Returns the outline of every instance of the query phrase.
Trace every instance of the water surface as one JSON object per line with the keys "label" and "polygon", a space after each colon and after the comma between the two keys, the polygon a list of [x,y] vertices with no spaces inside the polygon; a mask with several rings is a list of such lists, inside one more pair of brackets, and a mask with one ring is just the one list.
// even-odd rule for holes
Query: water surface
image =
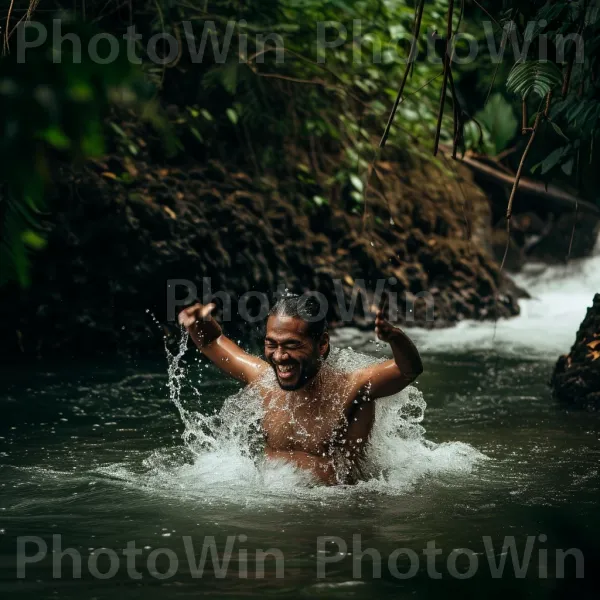
{"label": "water surface", "polygon": [[[184,418],[172,400],[166,361],[74,363],[3,370],[0,403],[0,590],[4,597],[143,598],[209,596],[232,598],[277,595],[291,597],[422,597],[457,596],[592,597],[598,565],[600,428],[596,414],[568,411],[554,404],[547,385],[558,347],[565,351],[570,343],[562,326],[546,325],[545,339],[541,334],[541,314],[553,311],[581,320],[586,289],[572,306],[557,306],[551,274],[545,273],[536,298],[520,319],[499,324],[494,343],[490,326],[463,325],[452,332],[416,333],[424,352],[425,371],[416,384],[427,405],[422,422],[410,425],[424,430],[387,432],[381,447],[387,451],[385,472],[358,487],[314,488],[291,469],[266,467],[243,451],[234,421],[218,420],[224,402],[246,411],[238,385],[187,353],[186,376],[180,395]],[[17,536],[38,536],[56,551],[52,535],[60,535],[62,548],[75,548],[83,558],[82,579],[73,579],[71,558],[63,558],[58,579],[53,576],[52,555],[27,567],[25,579],[16,579]],[[212,536],[221,555],[229,538],[234,553],[224,578],[208,562],[202,577],[192,577],[183,537],[190,535],[198,561],[206,536]],[[518,579],[510,562],[500,580],[491,578],[484,535],[488,537],[493,561],[507,554],[503,544],[513,536],[521,559],[528,540],[533,543],[530,566]],[[116,575],[104,581],[93,577],[87,561],[103,547],[122,555]],[[420,560],[416,574],[403,582],[389,569],[388,557],[401,547],[415,551]],[[470,548],[480,567],[471,579],[458,580],[447,563],[453,549]],[[585,556],[585,580],[573,580],[575,559],[566,559],[567,579],[556,579],[555,549],[579,548]],[[159,580],[147,558],[158,548],[170,550],[180,560],[176,574]],[[284,557],[284,578],[276,578],[275,561],[265,561],[265,577],[256,578],[256,549],[278,548]],[[368,354],[380,353],[370,336],[347,330],[338,334],[337,343]],[[360,535],[360,548],[373,548],[382,577],[374,577],[372,559],[364,557],[360,574],[353,563],[355,535]],[[134,562],[141,579],[130,578],[121,552],[131,540],[140,551]],[[432,578],[422,552],[432,541],[442,553],[432,559],[442,579]],[[340,551],[340,561],[326,565],[326,578],[317,578],[319,561]],[[159,574],[170,567],[164,552],[155,562]],[[397,562],[400,573],[411,568],[406,552]],[[320,536],[337,536],[337,543],[318,547]],[[470,566],[464,555],[457,562],[460,573]],[[547,550],[547,579],[539,567]],[[104,572],[110,566],[105,555],[97,563]],[[238,550],[247,550],[248,578],[244,577],[244,555]],[[220,438],[210,427],[220,427]]]}

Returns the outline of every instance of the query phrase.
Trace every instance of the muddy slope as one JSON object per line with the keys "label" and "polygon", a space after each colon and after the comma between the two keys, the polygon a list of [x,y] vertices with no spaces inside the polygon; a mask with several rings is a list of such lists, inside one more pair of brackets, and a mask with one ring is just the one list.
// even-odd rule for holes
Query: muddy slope
{"label": "muddy slope", "polygon": [[[333,190],[325,203],[316,206],[295,195],[292,183],[235,171],[216,162],[178,166],[157,165],[148,154],[134,158],[115,155],[75,170],[65,168],[54,197],[52,215],[47,223],[49,245],[35,260],[32,288],[25,290],[3,289],[0,307],[7,317],[0,327],[0,354],[9,358],[162,353],[164,326],[174,315],[168,312],[167,287],[169,280],[184,279],[196,284],[201,298],[203,278],[210,278],[212,291],[225,292],[233,298],[233,322],[225,324],[228,332],[256,331],[256,324],[246,325],[237,316],[238,299],[249,290],[270,293],[283,286],[295,291],[318,290],[329,299],[329,316],[334,325],[343,322],[335,281],[347,302],[360,286],[372,292],[378,279],[387,279],[386,289],[398,293],[401,323],[431,327],[449,326],[462,319],[489,319],[514,315],[519,311],[515,296],[502,284],[498,266],[488,252],[490,212],[487,201],[466,170],[459,170],[460,179],[454,180],[431,165],[411,166],[390,162],[379,163],[365,211],[352,211],[343,189]],[[363,327],[370,321],[360,300],[351,322]],[[433,321],[426,300],[416,296],[425,292],[434,300]],[[255,313],[259,307],[251,300],[248,306]],[[184,289],[177,287],[176,297],[185,296]]]}

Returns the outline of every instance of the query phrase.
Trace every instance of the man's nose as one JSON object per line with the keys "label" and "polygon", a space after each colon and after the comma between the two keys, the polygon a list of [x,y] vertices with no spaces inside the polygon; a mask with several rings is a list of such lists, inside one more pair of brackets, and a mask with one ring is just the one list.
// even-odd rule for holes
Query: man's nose
{"label": "man's nose", "polygon": [[285,360],[289,358],[289,353],[285,350],[280,349],[276,349],[275,353],[274,354],[274,359],[277,363],[278,362]]}

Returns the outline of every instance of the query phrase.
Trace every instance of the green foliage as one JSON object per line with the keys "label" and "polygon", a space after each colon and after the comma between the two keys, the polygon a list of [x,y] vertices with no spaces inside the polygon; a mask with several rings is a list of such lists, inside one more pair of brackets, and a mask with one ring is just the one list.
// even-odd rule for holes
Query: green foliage
{"label": "green foliage", "polygon": [[[59,62],[55,62],[56,51],[49,43],[28,50],[24,62],[19,63],[15,53],[4,56],[0,61],[0,201],[1,228],[0,257],[0,285],[15,279],[22,287],[30,284],[29,252],[45,247],[45,240],[40,221],[46,208],[45,193],[56,168],[56,159],[60,157],[76,160],[102,155],[104,151],[103,119],[110,103],[111,96],[119,87],[131,82],[131,66],[123,59],[108,65],[97,64],[83,53],[81,62],[73,61],[73,47],[66,44]],[[96,31],[81,24],[63,20],[63,33],[76,33],[85,45]]]}
{"label": "green foliage", "polygon": [[[206,19],[215,22],[217,43],[222,46],[233,21],[235,27],[226,63],[219,63],[209,49],[201,64],[188,64],[185,54],[181,63],[187,71],[190,85],[199,80],[199,88],[189,89],[189,98],[202,96],[202,104],[215,118],[219,136],[207,136],[194,124],[209,152],[212,144],[222,145],[223,139],[239,137],[232,129],[241,129],[243,140],[235,157],[241,163],[247,156],[256,156],[262,169],[289,172],[288,160],[301,160],[316,145],[339,157],[339,170],[347,173],[344,180],[366,168],[385,123],[405,68],[409,45],[399,40],[408,38],[413,26],[415,8],[404,2],[386,2],[379,0],[326,3],[315,0],[281,0],[273,3],[235,7],[225,1],[212,2]],[[441,67],[425,60],[426,38],[420,35],[418,58],[414,66],[406,95],[393,128],[390,147],[404,150],[411,146],[411,153],[428,154],[428,148],[414,148],[414,139],[429,140],[435,131]],[[426,3],[422,32],[440,27],[447,9],[447,0],[433,0]],[[202,14],[202,10],[176,2],[170,16],[182,21]],[[194,21],[194,44],[198,47],[204,31],[202,18]],[[271,35],[263,45],[257,35],[274,33],[281,36],[280,51],[274,51],[278,41]],[[323,32],[327,48],[316,43],[320,26]],[[237,44],[243,37],[248,46],[244,53]],[[288,155],[290,144],[295,145],[297,157]],[[444,122],[444,140],[452,139]]]}
{"label": "green foliage", "polygon": [[[525,98],[530,124],[544,105],[541,99],[553,91],[548,119],[543,118],[528,163],[536,174],[545,180],[554,179],[574,187],[585,197],[600,203],[600,197],[597,191],[600,179],[594,166],[600,128],[600,113],[598,99],[600,95],[600,81],[597,75],[600,70],[600,7],[596,0],[554,0],[541,3],[524,3],[517,0],[490,0],[482,3],[504,26],[510,21],[516,29],[517,39],[522,43],[528,39],[527,57],[514,60],[510,73],[504,71],[508,58],[492,71],[483,69],[480,60],[476,65],[488,87],[502,93],[506,88],[516,96],[514,109],[518,111],[521,103]],[[518,143],[523,149],[529,138],[525,136]]]}

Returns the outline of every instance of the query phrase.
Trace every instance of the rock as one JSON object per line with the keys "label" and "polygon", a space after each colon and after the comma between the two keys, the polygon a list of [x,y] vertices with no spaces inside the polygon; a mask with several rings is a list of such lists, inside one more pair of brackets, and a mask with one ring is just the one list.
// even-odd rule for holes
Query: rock
{"label": "rock", "polygon": [[550,221],[544,231],[537,235],[532,237],[524,249],[528,259],[544,262],[548,264],[556,264],[565,263],[568,257],[572,259],[582,258],[591,255],[595,247],[600,229],[600,220],[580,211],[576,218],[571,214],[565,213]]}
{"label": "rock", "polygon": [[551,382],[554,397],[561,403],[570,407],[592,410],[600,410],[600,294],[596,294],[593,301],[593,305],[589,308],[577,334],[576,340],[569,354],[560,357],[555,367]]}

